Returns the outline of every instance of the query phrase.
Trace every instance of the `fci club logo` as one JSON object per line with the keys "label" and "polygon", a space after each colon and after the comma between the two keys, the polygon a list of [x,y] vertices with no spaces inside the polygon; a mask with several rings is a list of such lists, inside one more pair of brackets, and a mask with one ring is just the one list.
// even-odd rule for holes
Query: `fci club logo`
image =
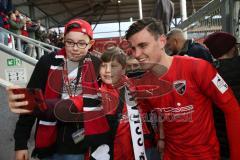
{"label": "fci club logo", "polygon": [[186,80],[177,80],[179,81],[174,81],[173,84],[174,89],[176,90],[178,94],[183,95],[185,93],[186,89]]}

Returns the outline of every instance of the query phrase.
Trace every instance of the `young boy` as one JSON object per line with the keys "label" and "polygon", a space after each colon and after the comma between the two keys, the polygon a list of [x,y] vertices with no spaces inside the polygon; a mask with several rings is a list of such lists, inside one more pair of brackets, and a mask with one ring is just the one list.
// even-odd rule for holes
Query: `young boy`
{"label": "young boy", "polygon": [[[114,156],[114,160],[123,160],[121,159],[130,160],[134,160],[134,154],[133,145],[137,145],[132,143],[132,136],[130,130],[131,130],[129,121],[128,117],[128,109],[126,105],[125,98],[126,86],[125,86],[127,79],[125,76],[126,62],[126,57],[122,50],[116,47],[111,47],[105,51],[101,57],[102,62],[100,66],[100,70],[99,71],[102,82],[100,89],[102,94],[102,105],[104,109],[107,118],[111,127],[113,142],[111,149]],[[141,132],[142,136],[143,138],[143,132]],[[144,148],[144,144],[142,147]],[[141,125],[138,126],[142,127]]]}
{"label": "young boy", "polygon": [[[85,145],[92,145],[100,140],[108,140],[104,137],[104,133],[108,131],[109,127],[107,125],[105,129],[101,128],[105,126],[99,118],[91,121],[80,121],[76,119],[79,114],[70,112],[70,109],[68,108],[62,112],[63,107],[71,107],[64,103],[71,99],[76,99],[80,95],[92,102],[97,102],[95,93],[91,94],[85,90],[88,84],[87,81],[91,81],[94,86],[96,84],[100,62],[99,58],[91,55],[90,50],[94,43],[93,36],[93,32],[89,23],[81,19],[72,19],[65,25],[64,38],[65,47],[58,51],[43,56],[37,63],[27,87],[28,88],[40,88],[43,92],[45,99],[51,101],[57,100],[59,102],[51,104],[49,101],[48,106],[49,112],[46,112],[34,114],[21,114],[17,122],[14,135],[15,141],[16,159],[22,160],[29,159],[28,154],[28,149],[27,145],[30,134],[35,121],[37,118],[37,123],[35,137],[35,147],[32,156],[40,159],[63,160],[84,160],[84,154],[89,147]],[[9,108],[16,113],[30,113],[33,111],[24,109],[24,107],[28,105],[28,102],[24,100],[24,94],[14,94],[10,88],[8,91],[9,97]],[[87,141],[88,133],[90,136],[91,142]],[[97,148],[101,142],[93,146]],[[51,108],[54,108],[54,115]],[[100,132],[96,133],[96,128]],[[91,106],[97,109],[99,107]],[[101,126],[97,124],[101,122]],[[85,140],[81,140],[83,136]]]}
{"label": "young boy", "polygon": [[[109,122],[109,126],[111,126],[111,130],[113,138],[113,144],[112,148],[114,156],[114,160],[123,160],[121,159],[130,160],[139,159],[139,155],[140,151],[144,151],[145,146],[147,160],[159,160],[160,156],[158,152],[153,150],[153,146],[151,134],[146,122],[142,122],[138,127],[142,128],[143,132],[141,132],[143,138],[144,133],[144,145],[137,151],[138,143],[134,143],[134,141],[138,136],[134,132],[133,127],[137,127],[130,123],[134,121],[132,120],[133,112],[131,108],[128,104],[129,101],[125,94],[126,94],[127,90],[126,85],[130,90],[134,89],[131,83],[125,75],[126,65],[126,56],[120,48],[116,47],[111,47],[105,51],[101,57],[102,62],[100,66],[100,70],[99,72],[102,83],[100,89],[102,96],[102,105],[104,109],[107,118]],[[141,118],[143,118],[144,114],[139,113],[137,107],[137,114],[141,115]]]}

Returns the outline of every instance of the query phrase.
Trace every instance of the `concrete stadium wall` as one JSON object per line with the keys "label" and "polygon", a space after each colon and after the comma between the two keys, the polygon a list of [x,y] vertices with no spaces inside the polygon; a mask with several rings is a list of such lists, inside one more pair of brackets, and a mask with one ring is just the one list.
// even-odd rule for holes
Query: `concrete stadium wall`
{"label": "concrete stadium wall", "polygon": [[[13,134],[15,129],[15,125],[18,118],[18,115],[13,113],[9,111],[8,107],[6,91],[5,88],[1,87],[0,88],[0,160],[14,160],[14,141]],[[33,139],[34,135],[32,134],[30,139],[29,142],[30,142],[28,146],[29,146],[30,150],[29,154],[31,154],[31,151],[34,145],[34,141]],[[33,160],[35,159],[30,159]]]}

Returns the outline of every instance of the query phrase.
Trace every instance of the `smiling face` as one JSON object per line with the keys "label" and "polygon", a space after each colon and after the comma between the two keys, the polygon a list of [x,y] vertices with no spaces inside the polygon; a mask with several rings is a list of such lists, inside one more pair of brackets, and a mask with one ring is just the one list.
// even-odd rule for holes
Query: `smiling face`
{"label": "smiling face", "polygon": [[10,19],[14,21],[16,21],[16,13],[15,15],[12,11],[10,14]]}
{"label": "smiling face", "polygon": [[125,68],[123,68],[123,67],[115,58],[115,60],[108,62],[102,62],[102,64],[100,66],[100,76],[103,82],[107,84],[116,84],[125,73]]}
{"label": "smiling face", "polygon": [[86,55],[88,51],[92,46],[94,44],[94,40],[90,40],[89,36],[85,34],[80,32],[70,31],[65,36],[65,41],[64,39],[65,44],[65,48],[67,56],[71,61],[79,61],[82,57]]}
{"label": "smiling face", "polygon": [[162,54],[163,51],[164,53],[164,47],[166,43],[166,39],[165,36],[162,35],[157,37],[152,34],[145,28],[140,31],[132,35],[128,40],[130,43],[132,47],[132,51],[133,55],[139,62],[142,68],[142,69],[146,70],[151,68],[156,64],[160,62]]}

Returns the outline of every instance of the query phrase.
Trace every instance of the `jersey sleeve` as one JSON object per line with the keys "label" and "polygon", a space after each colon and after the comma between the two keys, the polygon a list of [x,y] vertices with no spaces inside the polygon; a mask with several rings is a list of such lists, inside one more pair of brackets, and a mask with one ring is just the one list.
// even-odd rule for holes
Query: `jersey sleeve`
{"label": "jersey sleeve", "polygon": [[202,61],[197,61],[193,63],[195,70],[192,74],[193,77],[201,92],[212,100],[212,102],[216,104],[224,113],[224,114],[226,121],[227,132],[230,148],[230,150],[231,160],[236,160],[240,158],[240,154],[239,150],[240,146],[240,141],[239,137],[240,129],[240,108],[238,102],[235,97],[231,89],[224,80],[217,72],[215,68],[209,63]]}

